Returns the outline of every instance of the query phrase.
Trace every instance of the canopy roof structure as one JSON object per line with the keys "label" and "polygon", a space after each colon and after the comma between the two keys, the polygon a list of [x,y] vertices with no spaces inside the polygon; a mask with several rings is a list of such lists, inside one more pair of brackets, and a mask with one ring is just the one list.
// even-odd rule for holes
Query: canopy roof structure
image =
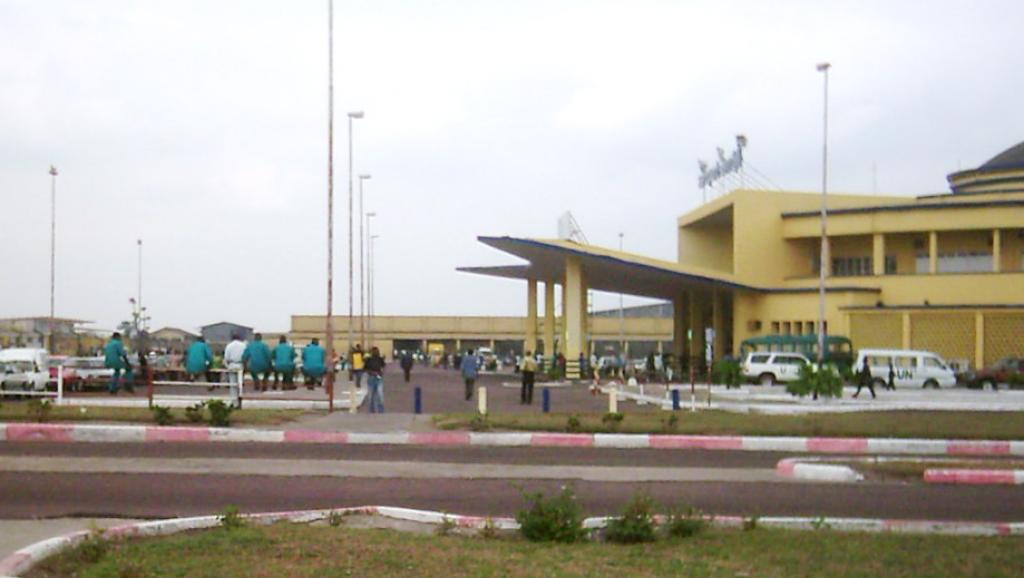
{"label": "canopy roof structure", "polygon": [[526,280],[531,279],[548,282],[560,282],[565,278],[566,258],[577,258],[586,273],[586,283],[589,288],[600,291],[617,292],[669,300],[687,290],[705,288],[758,289],[736,282],[731,274],[722,272],[683,266],[672,262],[564,240],[482,236],[477,239],[483,243],[527,261],[528,264],[487,267],[460,267],[459,271],[484,275]]}

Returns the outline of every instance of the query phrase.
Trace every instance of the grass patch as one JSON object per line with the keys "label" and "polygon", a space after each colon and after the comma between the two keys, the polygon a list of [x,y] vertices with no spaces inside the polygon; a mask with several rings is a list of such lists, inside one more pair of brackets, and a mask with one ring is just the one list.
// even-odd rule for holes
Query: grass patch
{"label": "grass patch", "polygon": [[713,529],[684,540],[632,545],[599,543],[545,544],[510,538],[490,539],[400,533],[392,530],[359,530],[342,527],[312,526],[282,523],[264,527],[246,527],[228,531],[220,529],[114,543],[95,564],[86,562],[72,552],[50,559],[28,575],[32,578],[67,576],[94,578],[129,576],[156,578],[176,576],[234,578],[264,577],[431,577],[460,578],[557,576],[562,577],[730,577],[742,576],[775,577],[804,576],[857,577],[1017,576],[1024,562],[1024,537],[995,537],[916,536],[893,534],[841,534],[828,531],[798,532],[759,529],[747,531]]}
{"label": "grass patch", "polygon": [[871,479],[911,481],[920,481],[923,477],[925,469],[964,469],[987,470],[1007,470],[1024,469],[1024,462],[1017,460],[972,460],[966,459],[953,461],[947,460],[907,461],[896,460],[868,461],[860,461],[844,463]]}
{"label": "grass patch", "polygon": [[[733,413],[714,410],[692,412],[680,411],[672,433],[698,435],[820,436],[831,437],[868,437],[994,439],[1024,439],[1024,412],[940,412],[918,411],[838,413],[789,416]],[[570,415],[562,413],[536,414],[490,414],[487,419],[492,429],[507,430],[565,432]],[[622,433],[664,433],[667,412],[627,412],[617,428]],[[468,430],[474,414],[466,413],[437,414],[434,418],[435,425],[446,430]],[[592,433],[607,432],[608,428],[601,413],[572,413],[578,421],[578,431]]]}
{"label": "grass patch", "polygon": [[[153,424],[153,413],[149,408],[143,408],[57,406],[53,405],[47,417],[47,422],[107,422]],[[308,411],[296,409],[275,410],[269,409],[242,409],[231,413],[231,422],[235,425],[278,425],[296,420]],[[27,402],[17,401],[13,402],[7,401],[0,408],[0,422],[36,422],[30,413]],[[169,410],[175,425],[190,425],[184,408],[174,408]]]}

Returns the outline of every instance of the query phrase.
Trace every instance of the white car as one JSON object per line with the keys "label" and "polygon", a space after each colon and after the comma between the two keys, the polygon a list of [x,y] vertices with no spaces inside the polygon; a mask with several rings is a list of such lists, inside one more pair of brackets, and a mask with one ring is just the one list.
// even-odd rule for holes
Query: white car
{"label": "white car", "polygon": [[746,379],[753,380],[762,385],[773,385],[777,383],[793,381],[799,377],[801,368],[811,362],[807,357],[799,353],[771,352],[752,352],[747,354],[741,363],[741,372]]}
{"label": "white car", "polygon": [[40,391],[45,390],[50,378],[49,373],[49,358],[48,353],[45,349],[23,348],[13,348],[0,351],[0,389],[8,390],[13,389]]}
{"label": "white car", "polygon": [[854,372],[859,373],[866,362],[872,377],[873,385],[877,388],[887,384],[891,367],[894,374],[894,386],[899,387],[954,387],[957,381],[955,373],[939,355],[927,351],[876,349],[861,349],[853,365]]}

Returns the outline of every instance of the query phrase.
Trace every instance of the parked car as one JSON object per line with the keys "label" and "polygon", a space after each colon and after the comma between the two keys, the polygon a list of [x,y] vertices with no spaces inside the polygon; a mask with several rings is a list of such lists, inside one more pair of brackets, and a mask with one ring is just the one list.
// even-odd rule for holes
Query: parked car
{"label": "parked car", "polygon": [[753,380],[762,385],[773,385],[777,383],[793,381],[799,378],[801,368],[811,362],[805,355],[798,353],[752,352],[744,357],[741,363],[741,371],[744,377],[749,380]]}
{"label": "parked car", "polygon": [[29,348],[13,348],[0,351],[0,367],[2,371],[0,378],[0,388],[7,390],[14,389],[44,391],[49,381],[49,364],[48,353],[45,349]]}
{"label": "parked car", "polygon": [[1010,382],[1011,377],[1019,374],[1024,375],[1024,358],[1007,357],[1000,360],[988,367],[975,371],[969,371],[962,374],[963,383],[970,388],[989,388],[995,391],[999,384],[1006,384]]}
{"label": "parked car", "polygon": [[66,359],[66,367],[74,369],[74,375],[70,385],[65,375],[65,389],[81,390],[91,386],[98,387],[106,387],[112,378],[113,370],[105,367],[105,359],[101,357],[74,357]]}
{"label": "parked car", "polygon": [[891,366],[895,375],[894,383],[895,387],[954,387],[957,382],[955,373],[941,357],[933,352],[910,350],[862,349],[858,353],[854,366],[854,372],[859,373],[862,367],[867,363],[875,388],[884,386],[887,382]]}

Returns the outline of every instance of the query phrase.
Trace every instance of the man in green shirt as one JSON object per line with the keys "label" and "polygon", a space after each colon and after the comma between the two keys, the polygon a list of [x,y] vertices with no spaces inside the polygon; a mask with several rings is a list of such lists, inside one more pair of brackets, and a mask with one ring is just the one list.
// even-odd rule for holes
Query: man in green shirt
{"label": "man in green shirt", "polygon": [[111,395],[116,395],[119,388],[119,383],[123,371],[130,366],[119,332],[115,332],[104,348],[105,367],[113,370],[108,390]]}
{"label": "man in green shirt", "polygon": [[[263,342],[261,333],[256,333],[252,342],[249,343],[243,353],[242,359],[243,365],[252,377],[255,386],[259,387],[261,391],[266,391],[268,386],[268,378],[271,368],[271,353],[269,347]],[[274,387],[276,391],[276,384]]]}

